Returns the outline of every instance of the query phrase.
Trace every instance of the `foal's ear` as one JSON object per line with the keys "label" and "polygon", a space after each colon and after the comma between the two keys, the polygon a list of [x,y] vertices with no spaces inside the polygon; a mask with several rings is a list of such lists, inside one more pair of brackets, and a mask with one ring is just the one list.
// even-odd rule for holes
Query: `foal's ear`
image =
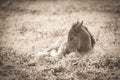
{"label": "foal's ear", "polygon": [[77,23],[77,25],[80,29],[82,27],[83,23],[83,21],[81,21],[81,24],[78,20]]}
{"label": "foal's ear", "polygon": [[79,26],[82,27],[83,23],[83,22],[82,20],[80,24],[79,22]]}

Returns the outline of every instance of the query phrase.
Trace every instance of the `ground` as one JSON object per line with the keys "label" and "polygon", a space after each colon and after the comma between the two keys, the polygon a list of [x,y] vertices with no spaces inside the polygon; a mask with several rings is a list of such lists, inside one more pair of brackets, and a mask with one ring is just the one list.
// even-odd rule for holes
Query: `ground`
{"label": "ground", "polygon": [[[118,0],[66,0],[62,1],[58,0],[20,0],[22,1],[16,0],[10,0],[12,1],[7,0],[5,1],[1,0],[0,5],[0,80],[120,80],[120,1]],[[95,38],[96,42],[94,49],[90,52],[84,55],[80,55],[76,53],[72,53],[61,59],[57,59],[49,56],[40,56],[40,53],[47,49],[51,45],[60,38],[68,34],[69,29],[71,28],[72,24],[76,22],[77,20],[84,21],[83,25],[86,26],[93,36]]]}

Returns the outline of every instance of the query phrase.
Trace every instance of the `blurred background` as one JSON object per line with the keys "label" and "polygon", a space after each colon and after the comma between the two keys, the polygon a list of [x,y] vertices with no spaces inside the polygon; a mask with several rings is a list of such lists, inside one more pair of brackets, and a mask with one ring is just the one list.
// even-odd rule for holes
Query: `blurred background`
{"label": "blurred background", "polygon": [[[34,80],[79,80],[79,79],[83,80],[87,79],[88,80],[119,80],[120,78],[120,41],[120,0],[0,0],[0,80],[27,80],[25,79]],[[71,28],[72,24],[77,22],[77,20],[84,21],[83,25],[86,26],[95,39],[96,40],[96,44],[93,51],[84,57],[77,58],[75,56],[71,58],[71,55],[69,55],[65,59],[59,60],[46,56],[40,57],[37,53],[44,51],[46,49],[56,41],[60,38],[68,34],[69,29]]]}

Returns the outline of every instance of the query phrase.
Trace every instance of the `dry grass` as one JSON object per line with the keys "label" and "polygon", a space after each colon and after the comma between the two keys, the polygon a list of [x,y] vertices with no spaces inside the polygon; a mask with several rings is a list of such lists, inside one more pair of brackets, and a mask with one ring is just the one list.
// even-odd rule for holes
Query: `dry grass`
{"label": "dry grass", "polygon": [[[33,1],[25,0],[23,1],[11,0],[15,2],[8,4],[2,3],[0,10],[0,80],[119,80],[120,78],[120,41],[120,14],[119,16],[120,10],[120,1],[116,0],[113,1],[111,0],[106,1],[102,0],[101,1],[95,0],[86,0],[74,1],[70,0],[66,1],[41,1],[37,0]],[[47,56],[40,56],[36,53],[43,51],[61,37],[66,36],[72,24],[78,20],[80,21],[83,20],[84,24],[89,30],[96,40],[96,44],[94,50],[83,56],[79,55],[79,57],[77,53],[72,53],[62,59],[57,59]]]}

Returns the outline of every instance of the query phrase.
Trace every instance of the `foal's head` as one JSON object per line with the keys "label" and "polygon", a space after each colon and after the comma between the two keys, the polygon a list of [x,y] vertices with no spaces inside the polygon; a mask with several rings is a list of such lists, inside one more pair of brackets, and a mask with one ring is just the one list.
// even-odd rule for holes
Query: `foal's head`
{"label": "foal's head", "polygon": [[86,27],[83,26],[83,21],[80,23],[78,20],[77,23],[74,24],[70,30],[68,34],[68,39],[67,44],[68,42],[68,48],[70,52],[74,52],[77,51],[82,52],[90,50],[93,46],[94,43],[92,42],[95,42],[92,36]]}

